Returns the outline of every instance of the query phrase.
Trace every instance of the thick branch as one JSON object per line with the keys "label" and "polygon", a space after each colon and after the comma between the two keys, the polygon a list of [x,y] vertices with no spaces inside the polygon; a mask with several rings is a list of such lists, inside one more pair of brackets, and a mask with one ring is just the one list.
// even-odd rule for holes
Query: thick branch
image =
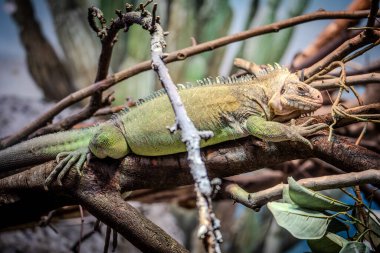
{"label": "thick branch", "polygon": [[[360,171],[368,169],[380,169],[380,155],[349,142],[346,138],[337,136],[334,143],[329,143],[326,136],[315,136],[310,139],[314,145],[314,151],[307,149],[302,143],[286,142],[269,144],[253,138],[249,138],[213,146],[203,149],[202,156],[206,164],[210,178],[222,178],[251,171],[265,167],[270,167],[285,161],[303,158],[319,157],[346,172]],[[128,156],[121,162],[109,159],[98,160],[93,158],[84,171],[84,176],[80,177],[73,171],[64,179],[65,188],[71,192],[76,191],[80,194],[81,189],[96,183],[104,186],[98,186],[105,190],[109,180],[106,175],[113,172],[116,168],[120,173],[117,183],[120,182],[120,191],[125,191],[150,188],[157,189],[179,186],[194,183],[189,171],[185,153],[162,157],[150,157]],[[56,164],[52,161],[0,180],[0,187],[5,198],[9,195],[23,198],[24,194],[28,193],[29,198],[41,197],[44,181]],[[56,194],[62,193],[62,188],[54,184],[51,189]],[[104,171],[102,175],[95,179],[91,177],[93,171]],[[9,205],[0,203],[0,213],[7,209]],[[51,202],[45,202],[49,207]]]}
{"label": "thick branch", "polygon": [[159,227],[146,218],[133,207],[121,198],[118,186],[118,173],[111,168],[107,171],[102,171],[94,170],[93,173],[87,173],[85,180],[86,184],[80,184],[78,188],[71,188],[72,193],[84,207],[96,217],[106,224],[110,226],[143,252],[188,252],[185,248],[172,238],[164,231]]}
{"label": "thick branch", "polygon": [[[128,200],[138,201],[144,203],[150,203],[165,202],[176,203],[182,206],[189,206],[193,207],[194,203],[195,195],[193,188],[193,186],[189,185],[185,186],[167,189],[162,190],[152,189],[137,190],[132,192],[132,194],[128,196]],[[249,189],[249,191],[254,192],[260,191],[276,185],[282,182],[284,178],[284,172],[277,170],[266,169],[262,169],[257,172],[234,176],[229,180],[231,180],[241,186],[245,189]]]}
{"label": "thick branch", "polygon": [[[328,162],[346,172],[356,172],[368,169],[380,169],[380,155],[359,146],[354,145],[347,138],[336,136],[333,143],[328,142],[326,135],[310,137],[315,150],[308,150],[303,144],[294,142],[266,143],[253,138],[247,138],[204,148],[202,154],[210,178],[222,178],[239,174],[265,167],[270,167],[282,162],[297,159],[317,157]],[[172,155],[152,158],[129,155],[118,166],[121,173],[120,178],[120,186],[122,191],[126,191],[151,188],[156,189],[165,188],[189,184],[193,182],[187,163],[185,154]],[[32,189],[39,190],[43,189],[43,183],[56,164],[52,161],[0,180],[0,188],[6,191],[28,191]],[[78,184],[84,184],[85,177],[79,178],[73,170],[67,177],[64,183],[69,189]],[[113,161],[109,159],[98,160],[94,159],[88,164],[93,168],[107,168]],[[83,171],[87,174],[88,168]]]}
{"label": "thick branch", "polygon": [[[195,46],[188,47],[171,53],[164,59],[166,63],[183,60],[187,57],[189,57],[224,46],[228,44],[246,39],[252,37],[272,32],[276,32],[282,29],[306,22],[322,19],[329,19],[333,18],[342,19],[359,19],[367,17],[370,11],[345,12],[341,11],[332,12],[322,11],[312,13],[303,15],[260,27],[254,28],[249,30],[210,41],[199,44]],[[0,146],[5,147],[17,142],[28,136],[42,126],[49,122],[58,114],[66,108],[71,105],[97,92],[103,91],[119,82],[144,71],[151,69],[151,61],[146,61],[132,67],[114,74],[107,78],[72,94],[62,100],[49,110],[34,121],[10,137],[2,141]]]}

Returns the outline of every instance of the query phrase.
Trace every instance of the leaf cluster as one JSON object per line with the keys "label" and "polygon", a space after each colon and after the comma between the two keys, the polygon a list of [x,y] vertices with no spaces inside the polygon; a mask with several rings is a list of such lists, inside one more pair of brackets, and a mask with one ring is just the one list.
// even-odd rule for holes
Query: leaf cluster
{"label": "leaf cluster", "polygon": [[[371,250],[379,250],[380,246],[380,223],[369,207],[361,203],[365,208],[367,216],[367,220],[362,220],[358,214],[356,206],[345,203],[320,193],[307,188],[299,184],[291,177],[288,177],[288,184],[283,191],[283,202],[272,202],[268,203],[268,207],[274,216],[278,224],[290,232],[294,237],[307,240],[309,246],[313,253],[325,253],[372,252]],[[350,225],[355,227],[355,234],[350,238],[349,231]],[[344,230],[347,234],[347,238],[340,236]]]}

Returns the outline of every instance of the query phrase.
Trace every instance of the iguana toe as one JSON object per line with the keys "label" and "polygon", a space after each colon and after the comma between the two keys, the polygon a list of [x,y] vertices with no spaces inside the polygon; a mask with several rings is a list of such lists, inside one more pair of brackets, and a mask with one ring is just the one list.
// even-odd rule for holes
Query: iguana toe
{"label": "iguana toe", "polygon": [[82,175],[81,171],[82,167],[86,160],[87,154],[89,152],[87,148],[83,149],[78,150],[71,152],[63,152],[57,155],[57,160],[58,160],[63,156],[67,155],[66,156],[63,160],[61,160],[49,175],[47,179],[45,181],[44,186],[45,190],[47,190],[49,185],[56,179],[57,179],[57,181],[58,185],[62,186],[62,180],[64,176],[68,173],[70,169],[74,167],[80,176],[81,175]]}
{"label": "iguana toe", "polygon": [[303,123],[298,126],[304,127],[311,126],[313,121],[314,121],[316,120],[312,118],[310,119],[309,119]]}

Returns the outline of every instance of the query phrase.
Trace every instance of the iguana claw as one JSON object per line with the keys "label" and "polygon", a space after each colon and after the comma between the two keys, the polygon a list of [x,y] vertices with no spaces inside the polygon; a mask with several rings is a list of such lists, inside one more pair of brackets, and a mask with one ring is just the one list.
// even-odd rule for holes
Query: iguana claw
{"label": "iguana claw", "polygon": [[[87,156],[89,152],[88,148],[85,148],[70,152],[63,152],[58,154],[57,156],[57,160],[58,164],[50,174],[46,180],[45,181],[44,186],[45,190],[47,190],[49,185],[53,182],[56,177],[57,181],[58,185],[62,186],[62,180],[63,178],[72,167],[74,167],[77,171],[79,175],[82,175],[82,170],[81,172],[82,167],[86,160]],[[63,160],[59,161],[62,157],[66,157]]]}
{"label": "iguana claw", "polygon": [[304,137],[312,134],[325,128],[329,128],[327,124],[323,123],[312,124],[313,120],[315,119],[310,119],[303,123],[299,125],[296,125],[294,119],[292,119],[291,122],[290,131],[291,131],[290,135],[290,139],[293,141],[298,141],[306,144],[307,145],[313,150],[313,146],[309,140],[305,138]]}

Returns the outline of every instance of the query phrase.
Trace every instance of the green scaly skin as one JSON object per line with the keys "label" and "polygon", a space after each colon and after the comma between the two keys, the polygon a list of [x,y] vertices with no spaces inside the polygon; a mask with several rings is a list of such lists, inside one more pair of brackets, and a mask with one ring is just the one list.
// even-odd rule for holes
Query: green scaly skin
{"label": "green scaly skin", "polygon": [[[319,91],[302,82],[293,74],[278,65],[274,67],[268,65],[268,69],[256,77],[228,78],[201,81],[195,85],[178,85],[180,95],[190,118],[198,130],[206,130],[213,131],[214,136],[207,140],[202,140],[201,147],[207,146],[252,135],[266,141],[277,142],[289,140],[301,142],[312,148],[311,142],[304,137],[327,127],[326,123],[313,124],[310,120],[300,125],[295,125],[293,119],[290,126],[279,123],[314,111],[322,106],[322,97]],[[175,121],[175,116],[168,98],[162,90],[153,94],[134,108],[126,110],[116,115],[110,120],[97,126],[81,130],[74,130],[42,136],[8,148],[0,152],[0,171],[5,171],[38,162],[64,157],[45,181],[47,185],[56,179],[60,185],[62,179],[69,169],[74,167],[80,172],[88,154],[91,153],[99,158],[109,157],[119,159],[131,153],[146,156],[156,156],[173,154],[186,151],[185,145],[181,140],[180,132],[170,133],[167,127],[172,125]]]}

